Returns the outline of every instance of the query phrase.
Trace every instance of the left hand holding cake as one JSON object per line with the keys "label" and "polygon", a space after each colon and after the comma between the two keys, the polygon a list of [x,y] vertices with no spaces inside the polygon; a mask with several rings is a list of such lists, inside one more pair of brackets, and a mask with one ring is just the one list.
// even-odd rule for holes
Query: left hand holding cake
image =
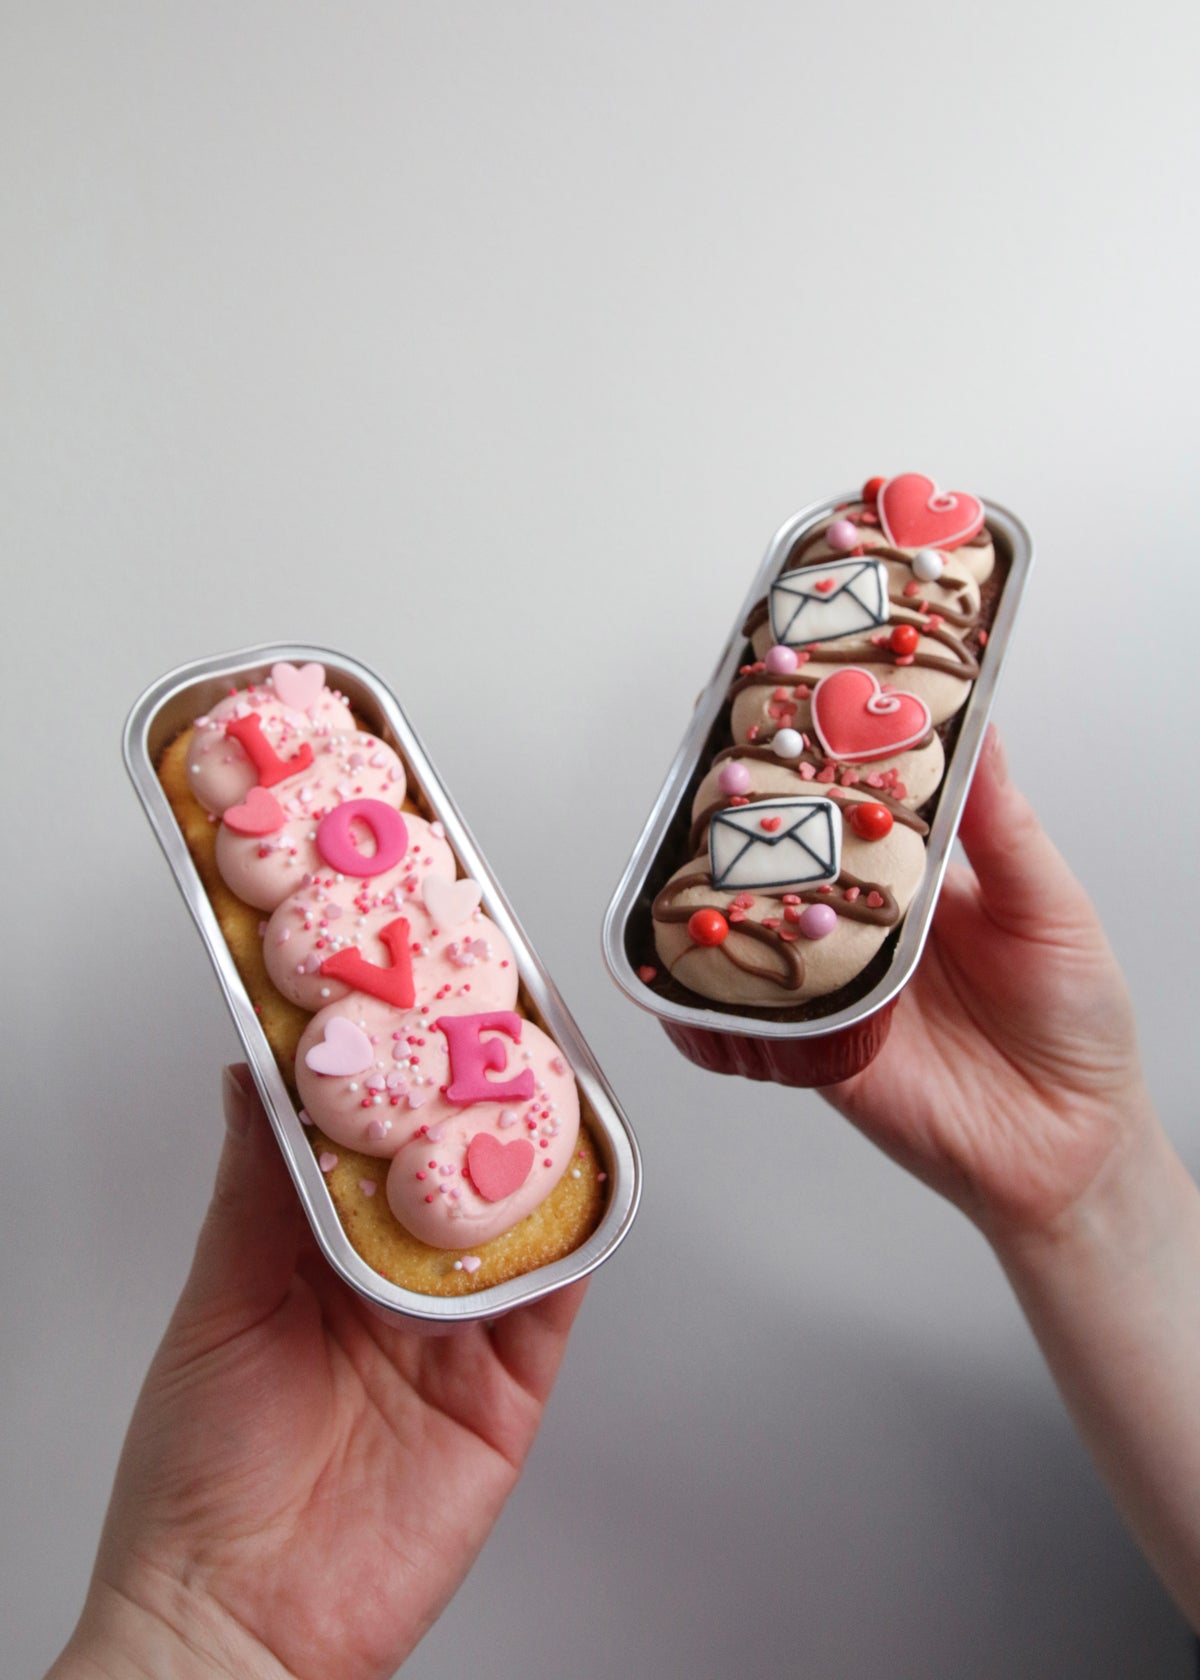
{"label": "left hand holding cake", "polygon": [[225,1073],[226,1143],[189,1278],[139,1397],[121,1459],[84,1613],[52,1676],[196,1675],[341,1680],[390,1676],[432,1624],[465,1575],[503,1506],[536,1434],[585,1285],[576,1284],[497,1320],[434,1336],[382,1322],[338,1279],[318,1252],[247,1072],[240,1067]]}

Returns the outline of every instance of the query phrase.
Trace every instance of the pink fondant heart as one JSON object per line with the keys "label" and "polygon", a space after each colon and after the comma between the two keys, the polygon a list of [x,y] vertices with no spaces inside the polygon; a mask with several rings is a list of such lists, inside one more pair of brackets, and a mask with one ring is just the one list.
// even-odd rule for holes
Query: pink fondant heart
{"label": "pink fondant heart", "polygon": [[478,906],[482,894],[479,884],[469,879],[462,879],[451,882],[426,877],[423,889],[424,902],[439,929],[446,930],[457,926],[466,920]]}
{"label": "pink fondant heart", "polygon": [[323,1041],[310,1047],[305,1056],[306,1065],[318,1074],[350,1076],[362,1072],[374,1063],[374,1050],[366,1033],[353,1022],[343,1016],[333,1016],[326,1022]]}
{"label": "pink fondant heart", "polygon": [[881,526],[889,542],[898,547],[913,548],[928,546],[944,549],[954,548],[974,536],[983,524],[983,509],[978,499],[961,492],[942,492],[927,476],[909,473],[890,479],[879,493],[878,504]]}
{"label": "pink fondant heart", "polygon": [[278,663],[272,667],[271,674],[276,694],[283,704],[298,711],[307,711],[319,701],[325,685],[325,670],[322,665],[314,662],[298,668],[288,663]]}
{"label": "pink fondant heart", "polygon": [[282,808],[274,796],[263,787],[256,785],[249,790],[243,803],[229,807],[223,814],[223,821],[233,832],[248,836],[261,836],[276,832],[284,826],[286,819]]}
{"label": "pink fondant heart", "polygon": [[471,1180],[479,1195],[489,1202],[497,1202],[513,1194],[525,1181],[533,1165],[535,1153],[533,1146],[526,1137],[503,1143],[489,1133],[483,1132],[473,1136],[468,1147],[467,1165]]}
{"label": "pink fondant heart", "polygon": [[883,690],[871,671],[852,665],[826,676],[815,688],[812,698],[813,725],[828,756],[853,763],[888,757],[922,740],[932,728],[931,715],[923,700],[913,694],[897,690]]}

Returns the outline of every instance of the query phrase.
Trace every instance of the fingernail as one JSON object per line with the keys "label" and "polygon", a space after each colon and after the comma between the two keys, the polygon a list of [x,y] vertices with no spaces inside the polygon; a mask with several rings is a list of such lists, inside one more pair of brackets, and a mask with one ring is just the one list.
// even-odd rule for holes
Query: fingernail
{"label": "fingernail", "polygon": [[238,1137],[243,1137],[249,1132],[251,1117],[250,1099],[231,1066],[226,1066],[222,1073],[222,1102],[226,1126],[230,1133]]}
{"label": "fingernail", "polygon": [[1007,755],[996,725],[990,724],[988,728],[985,743],[991,763],[993,775],[997,784],[1002,785],[1008,782],[1008,770]]}

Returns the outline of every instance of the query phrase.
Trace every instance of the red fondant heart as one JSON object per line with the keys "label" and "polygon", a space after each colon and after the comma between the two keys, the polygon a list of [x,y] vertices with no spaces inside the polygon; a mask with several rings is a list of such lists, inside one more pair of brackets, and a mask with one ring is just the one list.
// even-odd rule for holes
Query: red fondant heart
{"label": "red fondant heart", "polygon": [[849,666],[825,677],[815,688],[812,698],[813,726],[828,756],[853,763],[888,757],[920,741],[933,727],[929,709],[918,696],[898,690],[882,690],[873,673],[860,667]]}
{"label": "red fondant heart", "polygon": [[782,822],[782,818],[778,816],[773,816],[760,819],[760,825],[763,830],[769,832],[777,831],[781,826]]}
{"label": "red fondant heart", "polygon": [[877,503],[882,529],[889,542],[898,547],[915,548],[926,546],[949,549],[959,546],[977,533],[983,524],[983,508],[976,498],[961,492],[943,492],[925,475],[909,473],[890,479],[880,492]]}
{"label": "red fondant heart", "polygon": [[276,832],[283,827],[286,819],[283,810],[274,796],[261,786],[256,785],[251,788],[242,804],[229,807],[223,814],[223,821],[233,832],[247,836],[261,836]]}
{"label": "red fondant heart", "polygon": [[479,1195],[489,1202],[497,1202],[515,1193],[525,1181],[534,1163],[535,1151],[527,1138],[519,1138],[504,1144],[487,1132],[473,1135],[467,1150],[467,1167],[472,1182]]}
{"label": "red fondant heart", "polygon": [[830,593],[836,586],[836,579],[830,578],[826,578],[820,580],[815,583],[814,588],[817,592],[824,594]]}

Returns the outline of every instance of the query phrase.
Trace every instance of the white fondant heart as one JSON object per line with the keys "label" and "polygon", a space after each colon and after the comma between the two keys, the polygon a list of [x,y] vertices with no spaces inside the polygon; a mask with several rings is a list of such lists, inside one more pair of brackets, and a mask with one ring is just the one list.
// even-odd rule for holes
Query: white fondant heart
{"label": "white fondant heart", "polygon": [[481,886],[476,882],[466,878],[449,882],[426,877],[423,887],[424,902],[439,929],[444,930],[458,926],[468,918],[478,906],[481,898]]}
{"label": "white fondant heart", "polygon": [[271,675],[276,694],[282,703],[290,708],[304,712],[317,703],[325,686],[325,671],[322,665],[314,662],[298,668],[289,663],[278,663],[272,667]]}
{"label": "white fondant heart", "polygon": [[306,1053],[305,1060],[308,1067],[318,1074],[347,1076],[362,1072],[374,1062],[374,1051],[367,1034],[353,1022],[342,1016],[333,1016],[326,1022],[323,1041],[312,1046]]}

